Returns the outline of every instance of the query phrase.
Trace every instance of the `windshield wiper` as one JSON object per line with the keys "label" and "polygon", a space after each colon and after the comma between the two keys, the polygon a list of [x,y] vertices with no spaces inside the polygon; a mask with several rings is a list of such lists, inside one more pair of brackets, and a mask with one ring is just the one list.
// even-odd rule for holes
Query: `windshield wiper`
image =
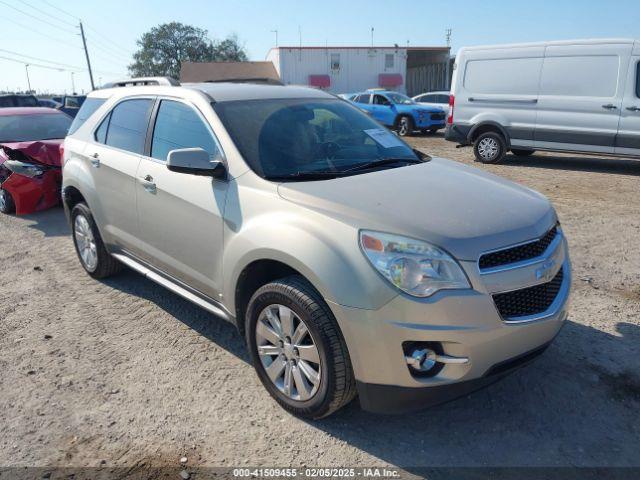
{"label": "windshield wiper", "polygon": [[413,164],[423,163],[424,161],[419,159],[405,158],[384,158],[360,164],[350,168],[346,170],[342,170],[341,173],[344,173],[360,171],[402,163]]}
{"label": "windshield wiper", "polygon": [[283,180],[303,180],[328,179],[335,178],[341,175],[343,172],[335,171],[309,171],[307,172],[299,171],[297,172],[288,174],[267,176],[265,178],[268,180],[282,181]]}

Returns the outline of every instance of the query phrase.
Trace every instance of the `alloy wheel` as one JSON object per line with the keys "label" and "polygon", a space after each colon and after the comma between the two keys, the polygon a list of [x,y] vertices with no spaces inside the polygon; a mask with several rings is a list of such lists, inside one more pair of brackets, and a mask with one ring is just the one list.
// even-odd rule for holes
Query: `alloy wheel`
{"label": "alloy wheel", "polygon": [[493,138],[483,138],[479,143],[477,149],[480,156],[484,159],[489,161],[495,159],[500,149],[500,146],[497,141]]}
{"label": "alloy wheel", "polygon": [[406,117],[402,117],[400,120],[399,129],[399,134],[402,136],[406,135],[409,131],[409,121]]}
{"label": "alloy wheel", "polygon": [[74,222],[74,236],[80,256],[86,268],[90,271],[92,271],[96,269],[98,261],[97,249],[95,239],[91,228],[87,218],[83,215],[77,215]]}
{"label": "alloy wheel", "polygon": [[0,190],[0,211],[5,211],[7,207],[7,196],[6,198],[7,193],[5,190],[1,189]]}
{"label": "alloy wheel", "polygon": [[299,401],[307,401],[315,395],[320,385],[322,371],[319,350],[304,321],[289,308],[279,304],[272,304],[263,309],[256,323],[255,333],[257,349],[260,361],[268,377],[281,393],[291,399]]}

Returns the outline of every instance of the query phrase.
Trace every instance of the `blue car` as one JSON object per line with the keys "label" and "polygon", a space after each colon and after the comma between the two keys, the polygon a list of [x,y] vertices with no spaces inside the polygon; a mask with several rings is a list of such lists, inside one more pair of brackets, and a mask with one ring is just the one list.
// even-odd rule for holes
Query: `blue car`
{"label": "blue car", "polygon": [[433,133],[445,127],[445,111],[439,107],[429,107],[418,104],[408,96],[392,91],[371,90],[357,94],[351,101],[355,105],[369,114],[379,122],[388,127],[396,130],[400,136],[410,135],[418,129],[424,133],[429,132]]}

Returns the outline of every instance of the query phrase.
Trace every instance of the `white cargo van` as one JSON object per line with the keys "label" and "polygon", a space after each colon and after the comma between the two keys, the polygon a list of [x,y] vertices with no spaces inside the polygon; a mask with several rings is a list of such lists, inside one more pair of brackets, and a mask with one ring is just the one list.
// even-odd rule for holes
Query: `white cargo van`
{"label": "white cargo van", "polygon": [[447,123],[445,138],[463,145],[473,145],[476,159],[484,163],[497,163],[503,159],[508,150],[517,155],[530,155],[536,150],[589,153],[640,157],[640,40],[610,39],[606,40],[583,40],[462,48],[457,55],[452,83],[451,108]]}

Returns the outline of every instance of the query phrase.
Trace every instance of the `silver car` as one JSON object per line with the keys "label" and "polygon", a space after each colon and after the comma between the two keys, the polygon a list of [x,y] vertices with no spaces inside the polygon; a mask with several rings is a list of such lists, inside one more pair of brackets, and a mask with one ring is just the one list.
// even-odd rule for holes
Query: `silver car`
{"label": "silver car", "polygon": [[185,84],[154,78],[126,81],[89,94],[64,143],[63,198],[80,262],[90,276],[100,279],[116,273],[125,265],[235,325],[245,337],[258,377],[275,400],[291,413],[308,418],[326,417],[358,396],[362,407],[375,412],[405,412],[451,399],[492,382],[543,353],[566,320],[571,276],[567,244],[554,209],[544,195],[469,166],[420,153],[346,101],[316,89],[249,84]]}

